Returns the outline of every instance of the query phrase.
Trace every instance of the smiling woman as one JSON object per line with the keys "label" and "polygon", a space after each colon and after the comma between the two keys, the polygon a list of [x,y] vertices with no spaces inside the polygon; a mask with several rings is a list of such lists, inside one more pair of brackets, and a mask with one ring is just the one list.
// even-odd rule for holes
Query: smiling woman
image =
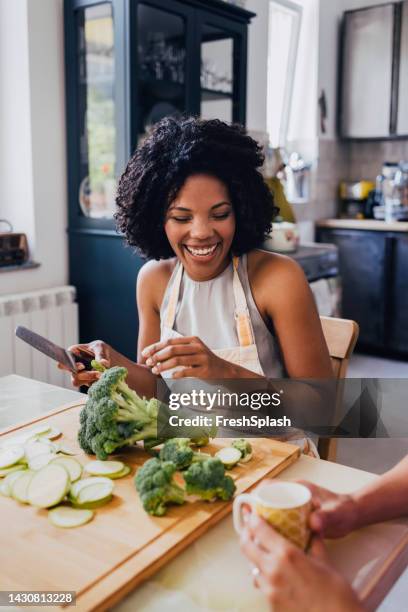
{"label": "smiling woman", "polygon": [[[119,183],[116,220],[128,243],[150,259],[138,275],[137,300],[139,316],[138,364],[131,362],[101,341],[75,347],[76,351],[89,351],[112,365],[125,365],[129,371],[128,383],[143,395],[153,395],[157,376],[179,378],[192,376],[202,379],[269,377],[330,378],[333,373],[313,298],[301,269],[289,258],[259,250],[270,227],[275,211],[272,196],[259,170],[263,162],[261,147],[239,126],[232,126],[217,120],[171,117],[161,121],[132,157]],[[93,383],[98,373],[81,372],[75,378],[76,384]]]}

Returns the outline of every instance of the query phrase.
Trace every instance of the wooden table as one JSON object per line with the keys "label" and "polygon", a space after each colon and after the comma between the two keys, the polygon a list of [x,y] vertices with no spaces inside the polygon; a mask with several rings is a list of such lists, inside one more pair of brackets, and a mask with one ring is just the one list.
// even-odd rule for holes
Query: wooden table
{"label": "wooden table", "polygon": [[[145,612],[187,610],[191,612],[225,610],[240,610],[255,609],[259,611],[267,609],[263,598],[253,586],[248,563],[239,550],[238,541],[229,516],[204,535],[152,578],[114,608],[116,612],[132,612],[139,609]],[[328,543],[330,557],[339,571],[348,578],[370,609],[375,609],[391,588],[408,563],[408,520],[402,519],[362,529],[344,538]],[[12,423],[29,419],[35,410],[40,414],[62,403],[71,401],[81,394],[16,376],[0,377],[0,430]],[[352,492],[377,477],[367,472],[303,456],[282,473],[280,479],[306,479],[339,492]]]}

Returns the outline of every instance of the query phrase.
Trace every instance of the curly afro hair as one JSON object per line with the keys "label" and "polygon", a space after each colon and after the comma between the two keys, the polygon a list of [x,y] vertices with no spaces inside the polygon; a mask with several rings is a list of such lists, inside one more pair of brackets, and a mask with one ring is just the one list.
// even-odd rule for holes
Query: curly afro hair
{"label": "curly afro hair", "polygon": [[271,222],[277,210],[274,205],[273,197],[259,170],[264,160],[261,148],[256,141],[246,134],[244,128],[238,125],[229,125],[219,120],[203,120],[193,117],[166,117],[156,124],[152,132],[131,157],[118,185],[116,222],[118,230],[124,233],[128,245],[135,247],[143,256],[153,259],[165,259],[175,256],[164,231],[164,222],[166,211],[189,176],[204,173],[217,178],[227,187],[236,217],[236,229],[232,245],[233,254],[240,255],[260,246],[271,228]]}

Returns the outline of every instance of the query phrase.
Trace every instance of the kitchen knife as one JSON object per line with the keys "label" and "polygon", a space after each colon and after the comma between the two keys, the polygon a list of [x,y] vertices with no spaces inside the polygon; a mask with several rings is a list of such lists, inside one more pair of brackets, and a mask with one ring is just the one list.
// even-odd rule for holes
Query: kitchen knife
{"label": "kitchen knife", "polygon": [[49,340],[23,326],[18,326],[15,331],[16,336],[44,354],[67,367],[71,372],[76,373],[76,368],[75,363],[78,362],[84,365],[86,370],[91,370],[92,368],[91,362],[92,358],[81,357],[55,344]]}

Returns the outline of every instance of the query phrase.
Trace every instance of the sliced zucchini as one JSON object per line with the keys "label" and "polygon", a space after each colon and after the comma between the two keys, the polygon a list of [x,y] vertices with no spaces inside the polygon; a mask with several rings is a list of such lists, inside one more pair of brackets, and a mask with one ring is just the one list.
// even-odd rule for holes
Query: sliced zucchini
{"label": "sliced zucchini", "polygon": [[73,483],[81,477],[82,473],[82,466],[76,459],[69,457],[65,457],[56,457],[53,461],[54,464],[59,464],[66,468],[70,476],[71,483]]}
{"label": "sliced zucchini", "polygon": [[58,452],[68,456],[77,455],[78,453],[74,450],[70,448],[70,447],[63,443],[62,442],[59,446]]}
{"label": "sliced zucchini", "polygon": [[53,453],[46,452],[48,453],[43,453],[35,456],[29,460],[28,465],[30,470],[36,471],[42,468],[50,463],[57,456]]}
{"label": "sliced zucchini", "polygon": [[[58,504],[63,500],[70,487],[70,477],[66,468],[62,465],[52,462],[33,474],[28,487],[27,496],[28,503],[41,508],[48,508]],[[20,479],[16,480],[17,485]]]}
{"label": "sliced zucchini", "polygon": [[216,458],[220,459],[226,468],[226,469],[230,469],[236,465],[241,459],[241,452],[237,449],[233,447],[224,447],[214,454]]}
{"label": "sliced zucchini", "polygon": [[2,494],[6,496],[11,496],[11,489],[13,484],[24,472],[24,470],[20,470],[11,473],[6,476],[0,485]]}
{"label": "sliced zucchini", "polygon": [[26,470],[13,482],[10,488],[10,494],[13,498],[22,503],[28,503],[28,489],[31,481],[33,477],[33,472]]}
{"label": "sliced zucchini", "polygon": [[37,440],[32,442],[27,443],[24,448],[25,452],[25,456],[28,461],[31,461],[35,456],[40,455],[47,453],[55,454],[55,450],[53,445],[48,443],[50,441],[41,441]]}
{"label": "sliced zucchini", "polygon": [[68,498],[74,508],[83,509],[91,509],[91,510],[99,508],[109,503],[112,499],[112,494],[107,496],[100,499],[96,501],[90,501],[81,503],[76,499]]}
{"label": "sliced zucchini", "polygon": [[122,478],[130,474],[131,470],[130,466],[126,465],[124,465],[123,470],[122,468],[121,472],[115,474],[107,475],[108,478],[113,479],[117,479]]}
{"label": "sliced zucchini", "polygon": [[112,482],[108,483],[98,483],[90,485],[81,489],[78,494],[77,500],[76,500],[78,504],[82,505],[86,503],[92,503],[104,501],[108,501],[112,494],[114,486]]}
{"label": "sliced zucchini", "polygon": [[94,460],[85,465],[85,469],[88,473],[94,476],[104,476],[111,477],[122,472],[125,465],[122,461],[106,461]]}
{"label": "sliced zucchini", "polygon": [[4,448],[12,446],[24,446],[27,442],[31,440],[35,440],[35,435],[33,435],[29,432],[25,432],[2,440],[1,444],[1,448]]}
{"label": "sliced zucchini", "polygon": [[0,451],[0,469],[8,468],[14,465],[20,461],[24,458],[24,446],[11,446],[6,448],[5,448]]}
{"label": "sliced zucchini", "polygon": [[27,433],[31,433],[31,435],[39,436],[44,434],[50,431],[51,427],[50,423],[45,422],[37,425],[28,431]]}
{"label": "sliced zucchini", "polygon": [[0,495],[7,497],[11,496],[10,495],[10,489],[3,480],[0,484]]}
{"label": "sliced zucchini", "polygon": [[0,469],[0,478],[6,477],[13,472],[22,471],[26,469],[26,465],[20,462],[8,468],[6,468]]}
{"label": "sliced zucchini", "polygon": [[87,523],[93,518],[94,514],[91,510],[83,509],[77,509],[67,506],[60,506],[53,509],[48,512],[48,517],[53,525],[63,528],[72,528],[81,526]]}
{"label": "sliced zucchini", "polygon": [[109,478],[105,477],[88,477],[90,478],[85,478],[74,483],[71,485],[69,493],[70,497],[77,498],[81,489],[96,484],[107,484],[113,488],[113,484]]}
{"label": "sliced zucchini", "polygon": [[39,438],[44,438],[52,440],[53,439],[57,438],[62,435],[60,434],[62,433],[57,427],[53,426],[51,426],[48,430],[40,434],[39,433]]}

